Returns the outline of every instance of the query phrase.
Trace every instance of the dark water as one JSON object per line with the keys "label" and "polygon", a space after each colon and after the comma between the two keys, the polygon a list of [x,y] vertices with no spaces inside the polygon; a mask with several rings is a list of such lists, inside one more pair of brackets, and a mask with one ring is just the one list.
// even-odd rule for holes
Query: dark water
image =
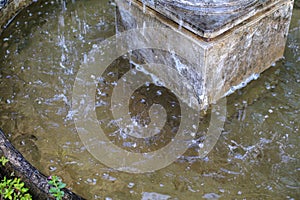
{"label": "dark water", "polygon": [[[284,59],[262,74],[260,78],[227,98],[227,118],[223,132],[212,152],[202,160],[196,157],[197,147],[192,147],[176,162],[165,168],[152,173],[140,174],[130,174],[116,171],[105,166],[89,154],[77,134],[71,109],[72,89],[76,75],[81,63],[87,59],[87,53],[99,42],[115,34],[115,6],[107,1],[91,0],[87,1],[67,1],[66,4],[54,1],[38,2],[23,11],[19,15],[2,34],[0,40],[0,126],[8,135],[13,144],[40,170],[47,175],[59,175],[72,190],[88,199],[262,199],[298,199],[300,195],[300,140],[299,129],[300,95],[300,10],[295,7],[288,38]],[[111,93],[116,79],[132,67],[126,58],[121,58],[113,63],[98,86],[103,93],[96,95],[98,119],[104,120],[110,117],[107,98]],[[158,92],[167,93],[156,86],[149,86],[152,92],[147,92],[147,88],[142,88],[134,94],[138,101],[129,103],[134,114],[149,108],[141,100],[150,96],[155,103],[161,103],[155,96]],[[165,108],[175,116],[180,115],[175,98],[167,95]],[[149,115],[141,115],[142,123],[147,123]],[[168,122],[174,126],[179,122],[175,120]],[[107,131],[114,131],[114,127],[108,127]],[[203,119],[204,124],[210,119]],[[166,132],[173,132],[166,127]]]}

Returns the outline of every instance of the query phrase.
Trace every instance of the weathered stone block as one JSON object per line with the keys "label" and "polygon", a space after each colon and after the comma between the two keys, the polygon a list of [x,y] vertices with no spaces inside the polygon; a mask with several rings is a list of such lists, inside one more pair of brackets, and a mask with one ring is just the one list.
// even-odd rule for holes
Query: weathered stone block
{"label": "weathered stone block", "polygon": [[[265,70],[274,62],[283,57],[284,50],[293,6],[293,0],[288,0],[268,1],[264,4],[260,4],[252,9],[250,13],[241,13],[241,20],[236,19],[233,24],[224,23],[224,27],[218,27],[213,31],[207,32],[207,36],[194,34],[198,31],[191,31],[160,13],[155,10],[155,7],[148,7],[140,2],[133,0],[117,0],[118,12],[118,31],[121,32],[127,30],[138,28],[147,28],[151,27],[162,28],[168,27],[171,30],[185,36],[189,40],[180,42],[180,38],[171,38],[172,36],[166,34],[160,38],[165,38],[165,40],[158,41],[168,46],[170,42],[178,43],[180,50],[186,57],[184,58],[172,53],[172,48],[169,52],[165,52],[154,50],[140,50],[135,55],[140,58],[143,58],[146,63],[158,63],[171,66],[181,75],[187,79],[192,87],[189,94],[183,94],[187,99],[193,96],[198,100],[202,108],[217,100],[222,96],[227,95],[233,91],[237,87],[245,85],[252,79]],[[132,38],[127,41],[137,41],[143,44],[143,38]],[[173,81],[166,75],[165,77],[167,81]],[[180,86],[175,92],[180,93]],[[161,75],[160,71],[156,73]]]}
{"label": "weathered stone block", "polygon": [[214,38],[218,36],[244,21],[260,12],[262,12],[277,4],[279,0],[154,0],[156,1],[148,0],[139,1],[144,3],[144,4],[157,11],[164,16],[172,20],[188,30],[200,36],[207,38]]}

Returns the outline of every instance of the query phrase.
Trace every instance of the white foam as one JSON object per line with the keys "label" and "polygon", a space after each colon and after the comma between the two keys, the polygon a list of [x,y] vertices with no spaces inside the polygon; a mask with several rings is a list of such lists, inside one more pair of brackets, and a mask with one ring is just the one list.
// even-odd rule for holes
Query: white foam
{"label": "white foam", "polygon": [[253,80],[257,80],[258,79],[260,75],[255,73],[253,74],[249,77],[244,80],[244,81],[239,84],[235,86],[233,86],[226,92],[224,96],[228,96],[233,93],[237,90],[242,88],[244,87]]}

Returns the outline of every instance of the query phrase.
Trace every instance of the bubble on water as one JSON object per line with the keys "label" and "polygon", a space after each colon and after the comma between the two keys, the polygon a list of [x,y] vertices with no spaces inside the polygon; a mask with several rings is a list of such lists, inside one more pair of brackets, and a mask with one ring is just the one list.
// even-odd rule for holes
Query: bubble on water
{"label": "bubble on water", "polygon": [[208,194],[204,194],[202,197],[202,198],[207,199],[219,199],[221,196],[215,193],[206,193]]}
{"label": "bubble on water", "polygon": [[65,122],[67,120],[72,120],[75,113],[76,115],[77,111],[73,110],[72,110],[68,111],[68,112],[65,118]]}
{"label": "bubble on water", "polygon": [[49,170],[52,172],[57,170],[57,167],[51,166],[50,165]]}
{"label": "bubble on water", "polygon": [[101,100],[100,101],[96,101],[95,107],[99,107],[106,106],[109,104],[105,101]]}
{"label": "bubble on water", "polygon": [[129,188],[133,188],[135,185],[135,183],[131,182],[129,183],[128,183],[127,187]]}
{"label": "bubble on water", "polygon": [[273,113],[273,110],[271,109],[268,110],[269,113]]}
{"label": "bubble on water", "polygon": [[171,198],[171,196],[167,195],[154,192],[143,192],[142,194],[142,198],[141,200],[155,199],[166,200]]}
{"label": "bubble on water", "polygon": [[111,176],[107,173],[103,173],[102,178],[106,180],[112,181],[113,182],[117,180],[117,178]]}
{"label": "bubble on water", "polygon": [[111,85],[116,86],[117,86],[117,82],[115,81],[111,83]]}
{"label": "bubble on water", "polygon": [[273,67],[277,66],[276,65],[276,62],[274,62],[270,65]]}

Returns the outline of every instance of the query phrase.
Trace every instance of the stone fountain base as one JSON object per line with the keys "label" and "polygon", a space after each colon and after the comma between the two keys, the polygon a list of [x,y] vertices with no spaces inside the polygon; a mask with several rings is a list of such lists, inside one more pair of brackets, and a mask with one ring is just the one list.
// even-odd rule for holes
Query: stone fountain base
{"label": "stone fountain base", "polygon": [[[230,23],[225,23],[223,27],[218,27],[217,29],[197,34],[199,32],[197,28],[191,31],[191,26],[184,26],[184,24],[193,24],[187,21],[181,22],[169,19],[165,12],[159,12],[161,8],[156,9],[155,6],[148,6],[136,0],[117,0],[118,12],[118,33],[131,29],[152,27],[161,28],[167,28],[189,39],[191,43],[181,45],[185,52],[190,57],[185,60],[179,57],[168,55],[159,51],[140,50],[135,56],[143,58],[145,63],[158,63],[173,67],[180,74],[185,77],[194,88],[189,94],[185,94],[185,98],[196,96],[202,108],[205,108],[211,103],[224,96],[228,95],[238,88],[245,86],[249,81],[258,77],[260,73],[267,69],[275,62],[283,57],[293,6],[293,0],[288,0],[268,1],[268,3],[257,6],[248,12],[243,14],[240,19],[236,19]],[[179,66],[176,66],[178,60],[185,65],[189,65],[186,71],[183,73]],[[170,35],[164,35],[165,41],[159,41],[167,45],[170,41]],[[181,40],[173,42],[180,44]],[[134,34],[131,39],[136,40]],[[143,38],[139,41],[143,44]],[[174,84],[181,84],[175,81]],[[157,34],[163,34],[158,31]],[[186,45],[190,45],[187,49]]]}

